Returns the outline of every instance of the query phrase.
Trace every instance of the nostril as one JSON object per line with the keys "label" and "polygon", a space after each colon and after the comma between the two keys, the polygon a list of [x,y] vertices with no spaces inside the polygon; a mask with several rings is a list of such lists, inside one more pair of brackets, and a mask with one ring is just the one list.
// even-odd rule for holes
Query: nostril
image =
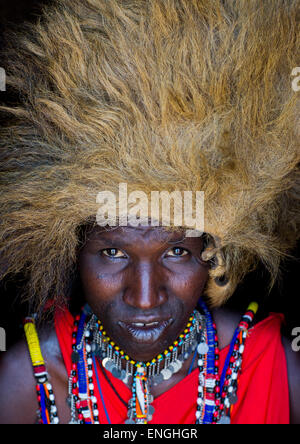
{"label": "nostril", "polygon": [[143,291],[139,292],[133,291],[128,289],[124,294],[123,297],[124,302],[130,305],[143,310],[148,310],[161,305],[164,304],[167,298],[165,292],[159,291],[151,292],[147,292]]}

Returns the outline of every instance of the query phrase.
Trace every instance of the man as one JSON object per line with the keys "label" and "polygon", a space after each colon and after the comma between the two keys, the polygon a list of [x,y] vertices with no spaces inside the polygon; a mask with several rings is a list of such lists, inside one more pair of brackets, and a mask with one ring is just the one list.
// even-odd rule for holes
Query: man
{"label": "man", "polygon": [[[149,361],[172,343],[184,329],[190,315],[197,304],[207,280],[209,265],[200,258],[203,247],[203,238],[186,238],[179,232],[171,234],[161,229],[148,227],[134,228],[130,227],[104,232],[97,227],[91,231],[79,257],[79,266],[85,297],[93,312],[101,319],[106,330],[118,345],[137,361]],[[1,423],[34,423],[36,419],[36,399],[34,391],[35,383],[26,342],[21,342],[2,357],[0,384],[4,407],[1,411]],[[68,394],[68,376],[63,357],[64,346],[60,347],[58,336],[61,342],[65,325],[61,322],[60,329],[49,326],[42,331],[41,338],[41,347],[52,383],[61,422],[70,422],[70,408],[66,401]],[[287,340],[283,339],[287,359],[290,391],[291,422],[299,423],[299,356],[293,352]],[[215,309],[213,313],[219,334],[219,347],[221,351],[229,345],[240,316],[225,309]],[[193,354],[185,361],[179,372],[151,389],[151,393],[155,399],[170,391],[186,378],[192,363],[192,371],[197,368],[197,361],[192,362]],[[274,396],[273,390],[280,395],[285,387],[285,380],[281,379],[280,385],[267,390],[270,397]],[[242,422],[250,422],[255,409],[250,409]],[[282,402],[276,402],[275,407],[282,412],[287,406]],[[281,347],[274,334],[271,339],[275,347]],[[248,382],[247,387],[249,398],[251,395],[251,386]],[[268,404],[266,415],[275,406]],[[262,366],[263,362],[255,362],[256,367]],[[258,337],[260,342],[264,341],[262,333]],[[271,366],[279,365],[279,362],[271,362]],[[172,413],[168,413],[171,422],[173,422]],[[268,370],[264,367],[265,379]],[[272,369],[280,374],[280,369]],[[269,386],[264,379],[264,387]],[[111,419],[115,413],[110,411]],[[111,381],[116,379],[110,374]],[[278,417],[279,423],[283,419]],[[194,394],[190,393],[191,400]]]}
{"label": "man", "polygon": [[[23,292],[33,301],[41,316],[49,306],[49,300],[56,309],[54,321],[36,336],[33,319],[26,319],[25,328],[35,379],[25,342],[19,344],[1,359],[0,388],[6,403],[0,414],[0,422],[35,422],[37,405],[42,423],[73,422],[85,423],[242,422],[274,423],[299,422],[299,357],[280,336],[281,316],[272,315],[255,321],[256,305],[252,303],[243,317],[221,308],[247,273],[261,260],[272,274],[270,288],[276,279],[281,258],[294,246],[299,236],[299,154],[296,95],[287,80],[295,64],[297,2],[249,2],[208,2],[180,0],[139,2],[59,1],[45,13],[41,22],[7,52],[7,72],[10,83],[22,92],[20,107],[3,108],[17,119],[1,130],[1,179],[4,192],[1,196],[1,277],[23,270],[28,273],[28,286]],[[118,223],[107,230],[96,225],[99,191],[115,197],[120,183],[127,183],[129,196],[138,192],[150,198],[153,191],[204,191],[204,237],[189,237],[186,230],[193,228],[191,221],[177,225],[175,214],[166,228],[159,214],[159,226],[134,226],[124,223],[124,195],[113,201],[117,208],[106,207],[110,216],[118,209]],[[77,270],[80,275],[84,298],[90,308],[70,314],[72,280]],[[146,222],[150,210],[129,199],[125,212]],[[36,379],[37,400],[32,388]]]}

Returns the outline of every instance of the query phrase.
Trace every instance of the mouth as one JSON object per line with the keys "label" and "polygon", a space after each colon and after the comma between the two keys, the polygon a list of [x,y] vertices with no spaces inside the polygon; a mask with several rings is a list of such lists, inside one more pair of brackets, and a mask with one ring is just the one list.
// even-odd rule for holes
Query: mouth
{"label": "mouth", "polygon": [[159,320],[159,319],[148,321],[144,320],[126,321],[119,321],[118,324],[131,338],[135,342],[141,343],[148,344],[152,343],[158,340],[165,332],[173,322],[173,317],[165,320]]}

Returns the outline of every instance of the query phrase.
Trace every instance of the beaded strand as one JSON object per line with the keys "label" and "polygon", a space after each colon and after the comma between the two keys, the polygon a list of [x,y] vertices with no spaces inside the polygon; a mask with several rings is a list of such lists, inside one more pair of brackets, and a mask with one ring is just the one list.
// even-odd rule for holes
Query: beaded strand
{"label": "beaded strand", "polygon": [[243,354],[245,349],[245,342],[248,335],[248,331],[251,324],[258,309],[258,303],[252,302],[243,316],[239,324],[233,337],[228,355],[229,359],[229,363],[227,366],[228,360],[226,360],[221,378],[221,387],[222,391],[221,400],[221,404],[214,415],[212,423],[219,423],[228,424],[230,421],[230,412],[234,404],[236,404],[238,400],[237,394],[238,380],[241,370]]}
{"label": "beaded strand", "polygon": [[[220,392],[219,387],[219,355],[218,338],[215,324],[210,313],[203,300],[199,300],[199,305],[205,314],[206,320],[206,341],[207,347],[198,346],[199,358],[198,362],[199,366],[199,377],[200,385],[204,384],[203,399],[200,395],[201,403],[197,400],[197,411],[203,410],[201,415],[196,414],[196,423],[211,424],[215,409],[219,408],[219,397]],[[201,365],[205,358],[205,368]],[[198,388],[201,394],[202,390]]]}
{"label": "beaded strand", "polygon": [[41,351],[37,334],[34,317],[26,317],[24,321],[24,329],[26,338],[33,367],[34,375],[37,383],[36,387],[38,406],[38,415],[40,424],[58,424],[59,422],[53,389],[47,373],[44,360]]}

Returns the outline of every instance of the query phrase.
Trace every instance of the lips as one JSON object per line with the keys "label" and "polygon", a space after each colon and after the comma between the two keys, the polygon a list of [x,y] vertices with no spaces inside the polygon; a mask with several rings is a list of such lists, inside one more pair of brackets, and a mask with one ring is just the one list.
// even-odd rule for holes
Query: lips
{"label": "lips", "polygon": [[122,329],[126,331],[134,342],[149,344],[154,342],[158,340],[173,322],[173,318],[168,319],[154,319],[148,320],[144,319],[140,319],[132,321],[119,321],[119,325]]}

